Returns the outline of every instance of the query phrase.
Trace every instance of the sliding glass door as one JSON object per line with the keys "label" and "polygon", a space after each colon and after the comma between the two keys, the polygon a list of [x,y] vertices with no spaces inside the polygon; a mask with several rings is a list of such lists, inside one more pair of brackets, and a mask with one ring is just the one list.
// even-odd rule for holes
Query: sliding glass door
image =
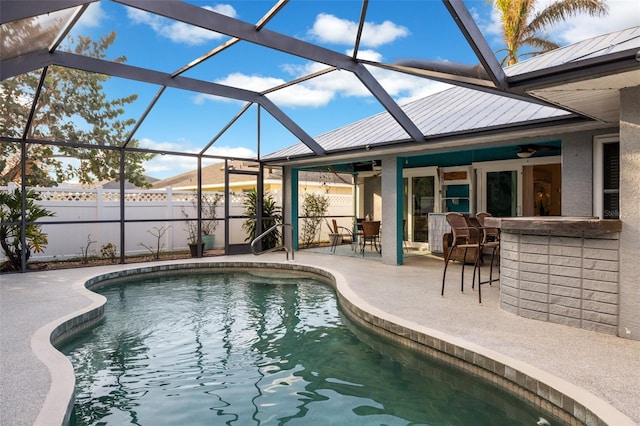
{"label": "sliding glass door", "polygon": [[477,203],[477,211],[485,211],[490,213],[494,216],[505,217],[548,215],[561,215],[561,172],[560,157],[549,157],[479,163],[474,164],[478,196]]}
{"label": "sliding glass door", "polygon": [[518,206],[518,172],[515,170],[507,170],[505,171],[495,171],[486,173],[486,211],[494,216],[501,217],[512,217],[517,216]]}

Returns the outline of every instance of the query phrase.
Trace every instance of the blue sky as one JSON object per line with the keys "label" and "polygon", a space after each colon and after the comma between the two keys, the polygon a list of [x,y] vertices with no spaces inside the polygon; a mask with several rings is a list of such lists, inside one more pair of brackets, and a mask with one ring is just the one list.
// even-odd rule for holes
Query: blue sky
{"label": "blue sky", "polygon": [[[369,2],[365,28],[358,57],[392,63],[404,59],[438,60],[470,64],[476,64],[477,60],[440,0],[373,0]],[[109,59],[122,55],[126,56],[128,64],[171,73],[225,41],[228,37],[155,16],[111,2],[99,2],[91,5],[72,34],[88,35],[95,38],[116,30],[117,40],[107,53]],[[168,88],[134,137],[145,147],[175,151],[199,152],[240,110],[244,103]],[[269,95],[270,99],[313,137],[382,111],[380,106],[366,89],[349,72],[335,72]],[[241,42],[183,74],[185,76],[257,91],[282,84],[326,66],[247,43]],[[351,55],[355,31],[361,11],[361,2],[352,0],[310,1],[292,0],[265,28]],[[562,46],[600,34],[640,25],[640,7],[636,0],[609,0],[610,14],[605,18],[577,17],[550,31],[554,40]],[[206,153],[252,158],[257,154],[257,108],[253,105]],[[400,104],[429,95],[446,87],[440,83],[369,68],[387,91]],[[215,2],[191,1],[197,5],[254,24],[271,8],[275,1],[239,1]],[[127,117],[139,118],[159,88],[155,86],[112,78],[106,85],[109,98],[138,93],[139,99],[127,109]],[[299,142],[264,110],[260,114],[261,155]],[[464,1],[494,51],[502,48],[496,14],[486,1]],[[147,174],[157,177],[171,176],[194,168],[193,160],[167,156],[159,156],[146,165]],[[551,0],[540,0],[541,6]]]}

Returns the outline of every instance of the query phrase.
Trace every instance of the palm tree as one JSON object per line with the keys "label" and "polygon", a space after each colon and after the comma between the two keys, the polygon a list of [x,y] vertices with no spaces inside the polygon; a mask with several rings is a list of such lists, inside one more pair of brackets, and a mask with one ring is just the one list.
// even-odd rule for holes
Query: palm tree
{"label": "palm tree", "polygon": [[[535,13],[536,0],[493,0],[494,4],[500,15],[503,36],[506,48],[497,52],[507,52],[500,65],[512,65],[518,62],[519,57],[534,56],[558,48],[558,44],[550,40],[548,36],[540,33],[547,28],[579,13],[587,13],[592,16],[601,16],[606,14],[608,10],[605,0],[556,0],[544,9]],[[534,50],[519,55],[518,50],[526,45]]]}

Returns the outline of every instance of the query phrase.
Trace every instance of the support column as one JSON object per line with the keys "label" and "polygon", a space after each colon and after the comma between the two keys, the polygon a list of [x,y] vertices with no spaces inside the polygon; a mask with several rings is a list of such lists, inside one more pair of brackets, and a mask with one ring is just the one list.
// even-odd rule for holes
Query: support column
{"label": "support column", "polygon": [[286,230],[284,230],[284,241],[286,246],[293,247],[295,251],[299,249],[298,244],[298,214],[298,170],[288,166],[284,166],[283,169],[282,192],[282,206],[283,222],[292,224],[294,229],[293,236],[293,243],[291,246],[291,234]]}
{"label": "support column", "polygon": [[571,134],[563,136],[562,141],[562,189],[561,196],[562,216],[569,216],[573,217],[586,216],[592,216],[593,204],[593,176],[592,172],[593,150],[593,134],[590,132],[582,132],[584,133]]}
{"label": "support column", "polygon": [[382,262],[385,264],[396,265],[403,265],[402,210],[402,164],[400,159],[396,156],[386,156],[382,158],[382,175],[381,190],[383,203],[382,204]]}
{"label": "support column", "polygon": [[622,222],[622,231],[620,235],[620,251],[619,292],[620,298],[619,327],[618,336],[640,341],[640,264],[637,258],[640,248],[640,101],[640,86],[635,87],[622,89],[620,95],[620,218]]}

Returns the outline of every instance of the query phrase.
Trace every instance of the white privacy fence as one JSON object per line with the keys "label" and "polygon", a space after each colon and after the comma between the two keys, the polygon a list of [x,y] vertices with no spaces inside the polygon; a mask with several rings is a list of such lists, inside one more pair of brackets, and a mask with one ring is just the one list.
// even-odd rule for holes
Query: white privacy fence
{"label": "white privacy fence", "polygon": [[[95,189],[56,188],[32,188],[41,198],[37,204],[53,212],[55,217],[40,219],[42,231],[48,235],[48,243],[44,253],[32,253],[31,260],[45,260],[75,258],[80,257],[88,250],[89,254],[100,256],[100,248],[109,243],[114,244],[120,252],[120,190],[110,190],[99,187]],[[168,188],[156,190],[136,189],[124,191],[125,219],[140,221],[125,223],[125,255],[151,253],[144,245],[156,249],[159,242],[162,251],[182,251],[188,249],[188,234],[185,213],[191,218],[197,218],[197,211],[194,202],[196,198],[194,191],[176,191]],[[351,218],[339,217],[353,215],[353,200],[351,195],[331,195],[328,216],[336,216],[340,226],[351,226]],[[223,197],[216,208],[215,248],[223,248],[225,239],[225,206]],[[245,243],[246,234],[242,227],[245,219],[230,220],[230,244]],[[242,216],[244,211],[244,193],[237,193],[232,196],[229,216]],[[71,221],[97,221],[114,221],[110,223],[47,224],[48,222]],[[320,239],[328,240],[328,227],[323,223]],[[8,187],[0,187],[0,191],[14,191],[15,184]],[[281,205],[280,193],[274,194],[277,204]],[[4,259],[4,253],[0,249],[0,260]],[[166,230],[159,240],[156,235]],[[214,195],[204,191],[203,196]]]}

